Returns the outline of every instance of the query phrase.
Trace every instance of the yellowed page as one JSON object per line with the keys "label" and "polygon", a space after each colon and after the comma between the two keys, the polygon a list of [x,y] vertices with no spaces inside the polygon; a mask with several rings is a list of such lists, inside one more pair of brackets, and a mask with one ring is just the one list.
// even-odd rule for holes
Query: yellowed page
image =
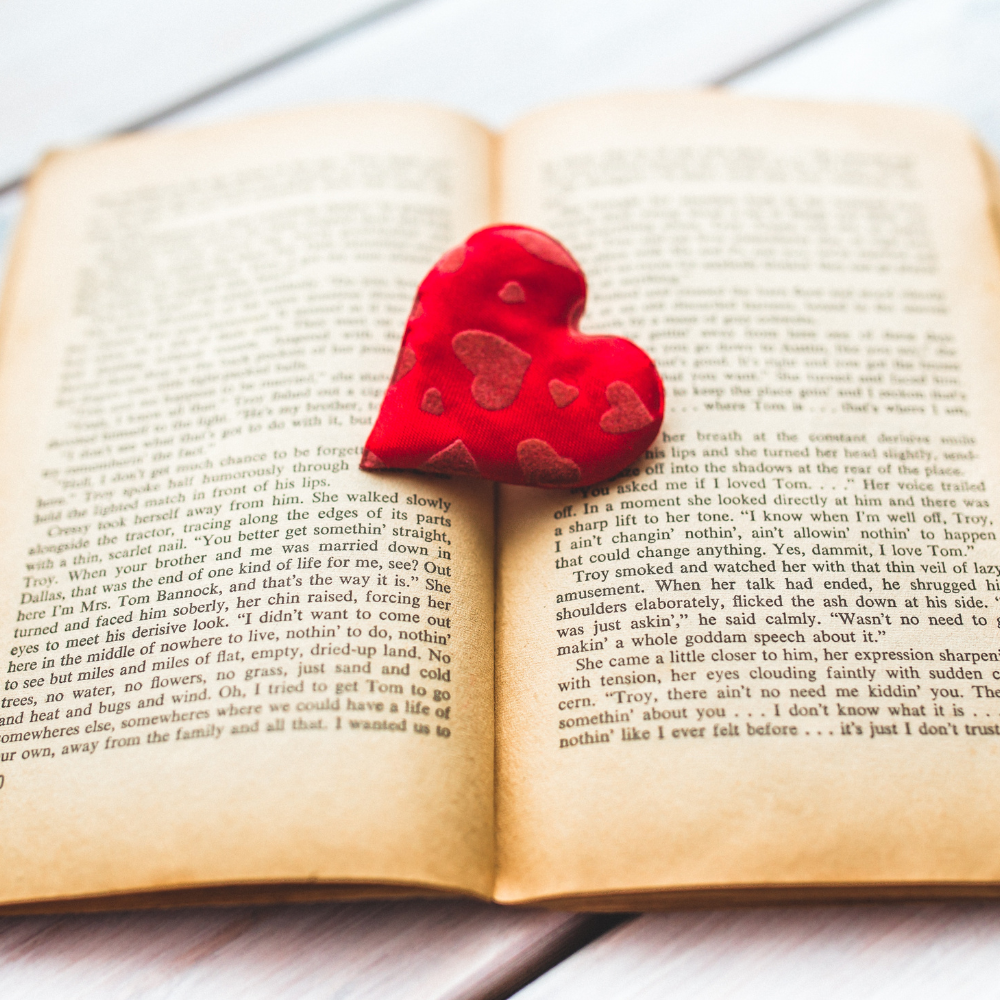
{"label": "yellowed page", "polygon": [[668,393],[662,437],[636,466],[601,488],[560,494],[509,488],[501,498],[498,608],[498,899],[580,897],[740,887],[864,887],[1000,881],[1000,558],[994,521],[997,493],[998,269],[984,180],[972,136],[951,120],[918,112],[745,101],[718,93],[597,100],[535,115],[505,137],[503,218],[546,228],[579,258],[591,283],[583,330],[629,335],[657,359]]}
{"label": "yellowed page", "polygon": [[417,283],[437,256],[490,216],[490,136],[466,119],[424,108],[360,107],[298,113],[212,129],[128,139],[50,159],[34,182],[4,309],[0,391],[2,618],[9,649],[0,717],[0,903],[120,894],[248,883],[312,883],[359,883],[489,894],[493,876],[492,492],[486,484],[357,471],[361,448],[380,402]]}

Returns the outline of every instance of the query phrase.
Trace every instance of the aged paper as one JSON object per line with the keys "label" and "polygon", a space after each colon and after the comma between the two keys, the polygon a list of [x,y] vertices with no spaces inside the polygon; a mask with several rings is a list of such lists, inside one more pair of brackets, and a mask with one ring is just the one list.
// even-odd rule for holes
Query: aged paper
{"label": "aged paper", "polygon": [[342,883],[490,893],[493,875],[492,490],[484,483],[357,471],[360,452],[389,377],[415,286],[440,253],[489,220],[490,135],[456,116],[419,108],[360,107],[293,114],[212,129],[123,140],[49,160],[35,179],[3,314],[0,439],[4,463],[0,560],[5,587],[0,615],[9,647],[0,716],[0,903],[248,883]]}
{"label": "aged paper", "polygon": [[539,114],[517,125],[504,139],[502,218],[542,227],[571,248],[590,279],[591,297],[581,328],[630,336],[657,360],[667,389],[667,413],[660,440],[635,466],[604,487],[558,494],[510,488],[501,492],[498,580],[498,898],[505,900],[720,887],[994,882],[1000,877],[998,745],[1000,732],[1000,557],[994,520],[998,494],[996,399],[1000,274],[981,164],[969,133],[951,120],[915,112],[773,103],[710,95],[595,100]]}

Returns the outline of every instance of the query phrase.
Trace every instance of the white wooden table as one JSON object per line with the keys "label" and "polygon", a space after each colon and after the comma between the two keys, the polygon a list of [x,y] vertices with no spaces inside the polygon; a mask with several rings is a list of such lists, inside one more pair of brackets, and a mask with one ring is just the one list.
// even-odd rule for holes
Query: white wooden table
{"label": "white wooden table", "polygon": [[[1000,0],[573,0],[169,0],[4,0],[0,5],[0,247],[5,244],[20,207],[22,179],[44,150],[131,129],[210,121],[305,103],[370,98],[421,100],[451,106],[499,127],[539,104],[589,93],[724,83],[742,91],[779,96],[914,103],[950,109],[972,122],[995,151],[1000,149]],[[130,998],[382,998],[717,997],[1000,997],[1000,908],[987,904],[754,909],[674,913],[623,919],[504,909],[471,903],[407,902],[0,920],[0,998]]]}

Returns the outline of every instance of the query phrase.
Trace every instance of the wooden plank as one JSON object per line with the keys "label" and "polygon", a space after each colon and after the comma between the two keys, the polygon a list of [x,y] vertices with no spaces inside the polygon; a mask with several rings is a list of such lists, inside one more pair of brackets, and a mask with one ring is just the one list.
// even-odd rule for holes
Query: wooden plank
{"label": "wooden plank", "polygon": [[596,918],[534,910],[510,910],[475,902],[407,902],[315,905],[56,917],[9,918],[0,920],[0,995],[6,1000],[35,1000],[39,997],[73,997],[77,1000],[133,1000],[171,996],[242,1000],[261,998],[335,996],[344,1000],[404,997],[408,1000],[449,1000],[506,995],[579,940]]}
{"label": "wooden plank", "polygon": [[660,89],[706,83],[861,5],[858,0],[763,0],[749,5],[741,0],[703,0],[695,5],[683,0],[569,0],[426,0],[330,47],[325,48],[172,117],[171,123],[207,122],[306,103],[367,99],[418,101],[453,107],[498,128],[542,104],[610,90]]}
{"label": "wooden plank", "polygon": [[154,114],[199,92],[374,11],[401,6],[388,0],[284,0],[279,5],[263,0],[152,0],[138,4],[128,0],[92,0],[85,4],[68,4],[59,0],[8,0],[0,6],[0,125],[4,140],[0,148],[0,187],[28,170],[46,149],[96,138]]}
{"label": "wooden plank", "polygon": [[449,105],[499,127],[542,103],[613,89],[658,89],[709,82],[864,4],[856,0],[769,0],[749,6],[740,0],[705,0],[695,7],[682,0],[619,0],[612,11],[605,0],[551,0],[541,8],[531,0],[424,0],[418,5],[386,0],[290,0],[279,7],[261,0],[154,0],[138,6],[126,0],[97,0],[85,6],[67,6],[56,0],[10,0],[0,7],[0,125],[6,140],[0,149],[0,187],[27,171],[46,149],[83,142],[157,115],[221,81],[237,77],[292,47],[364,15],[391,9],[397,12],[356,32],[166,116],[172,124],[203,123],[305,103],[362,99],[414,100]]}
{"label": "wooden plank", "polygon": [[857,100],[931,106],[956,113],[970,122],[996,151],[1000,151],[1000,103],[997,99],[997,68],[1000,49],[1000,4],[978,0],[896,0],[821,38],[809,46],[763,66],[733,82],[736,89],[749,93],[833,100]]}
{"label": "wooden plank", "polygon": [[12,191],[0,196],[0,288],[3,281],[14,231],[23,203],[23,194],[19,191]]}
{"label": "wooden plank", "polygon": [[554,998],[635,1000],[664,997],[725,997],[729,1000],[823,1000],[847,997],[877,997],[881,1000],[939,996],[957,998],[993,995],[1000,952],[1000,929],[996,907],[986,904],[957,905],[859,906],[701,911],[644,916],[600,938],[518,992],[515,1000],[546,1000]]}

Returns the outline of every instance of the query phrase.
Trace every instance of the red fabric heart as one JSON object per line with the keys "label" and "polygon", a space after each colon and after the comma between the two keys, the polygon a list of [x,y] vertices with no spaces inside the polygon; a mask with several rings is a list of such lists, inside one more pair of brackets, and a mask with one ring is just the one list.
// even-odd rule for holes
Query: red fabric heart
{"label": "red fabric heart", "polygon": [[422,469],[430,472],[480,476],[503,482],[559,488],[585,486],[609,478],[635,460],[654,441],[663,418],[664,388],[651,359],[634,344],[619,337],[583,334],[576,328],[586,300],[586,282],[580,267],[559,243],[536,229],[507,225],[483,229],[443,256],[419,287],[392,378],[360,463],[363,469]]}

